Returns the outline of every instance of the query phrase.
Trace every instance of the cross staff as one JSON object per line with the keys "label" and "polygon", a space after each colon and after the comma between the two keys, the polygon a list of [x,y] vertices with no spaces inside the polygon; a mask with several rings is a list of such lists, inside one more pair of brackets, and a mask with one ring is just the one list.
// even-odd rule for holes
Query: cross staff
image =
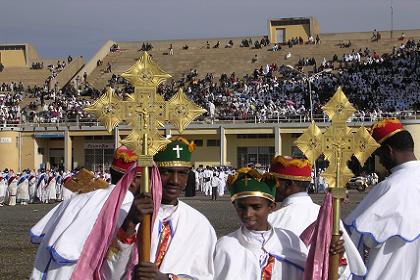
{"label": "cross staff", "polygon": [[[93,113],[97,116],[98,121],[102,122],[107,129],[109,133],[122,121],[126,121],[132,128],[130,133],[121,143],[135,152],[138,156],[138,166],[143,167],[142,182],[144,193],[150,192],[149,177],[149,169],[153,164],[153,155],[166,146],[170,141],[160,135],[158,128],[163,127],[165,122],[169,122],[173,124],[177,130],[181,133],[190,122],[206,111],[189,100],[181,88],[178,91],[169,101],[165,101],[163,97],[155,92],[159,85],[171,76],[160,68],[145,51],[138,61],[125,72],[121,76],[130,82],[134,87],[134,93],[128,94],[126,100],[119,97],[110,88],[90,106],[84,110]],[[146,261],[150,261],[151,221],[150,215],[147,215],[141,224],[139,235],[140,244],[139,253],[140,260]]]}
{"label": "cross staff", "polygon": [[[356,110],[350,103],[341,88],[339,87],[334,95],[330,100],[322,109],[328,116],[332,122],[331,126],[327,127],[324,134],[314,121],[295,142],[295,143],[312,164],[322,153],[329,162],[329,166],[324,174],[325,178],[329,185],[329,190],[332,194],[333,198],[333,242],[337,241],[340,237],[339,231],[340,219],[340,199],[345,198],[345,186],[348,181],[353,175],[352,171],[347,167],[347,163],[354,154],[362,166],[369,157],[379,146],[366,129],[362,126],[355,132],[345,124]],[[330,266],[329,279],[337,279],[338,273],[339,256],[335,255],[330,258]]]}

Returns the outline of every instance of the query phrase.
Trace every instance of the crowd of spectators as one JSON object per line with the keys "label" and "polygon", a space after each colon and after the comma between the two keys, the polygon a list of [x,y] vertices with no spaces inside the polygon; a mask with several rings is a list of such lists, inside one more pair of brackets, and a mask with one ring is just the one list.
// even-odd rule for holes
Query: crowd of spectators
{"label": "crowd of spectators", "polygon": [[[342,86],[345,93],[358,111],[354,116],[354,121],[372,120],[390,115],[404,117],[412,111],[420,109],[420,42],[409,40],[387,54],[380,54],[368,49],[355,50],[340,57],[336,55],[317,64],[314,58],[303,58],[294,66],[301,71],[309,66],[313,72],[318,74],[311,77],[313,109],[316,116],[323,116],[321,108],[330,98],[338,86]],[[236,73],[226,74],[216,77],[210,72],[201,79],[197,70],[192,69],[177,81],[172,80],[160,86],[157,91],[168,99],[182,86],[187,95],[195,102],[209,111],[208,115],[202,118],[226,120],[242,120],[259,122],[309,120],[309,97],[307,76],[298,74],[287,67],[273,63],[269,65],[263,65],[244,77],[238,77]],[[18,122],[41,123],[80,122],[95,121],[93,117],[82,110],[101,94],[90,87],[85,78],[77,84],[70,84],[60,90],[46,86],[42,87],[25,88],[22,83],[0,84],[0,121],[10,123]],[[113,74],[109,83],[118,95],[124,98],[125,94],[133,92],[133,88],[120,76]],[[33,98],[23,109],[18,106],[24,97]],[[60,62],[50,68],[57,69],[64,69],[66,62]],[[332,72],[319,72],[326,68],[334,68]]]}

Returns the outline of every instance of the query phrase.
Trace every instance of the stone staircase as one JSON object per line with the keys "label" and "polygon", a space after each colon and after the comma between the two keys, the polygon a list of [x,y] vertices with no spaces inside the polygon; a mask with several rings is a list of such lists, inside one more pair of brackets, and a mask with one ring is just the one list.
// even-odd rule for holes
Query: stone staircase
{"label": "stone staircase", "polygon": [[57,76],[51,83],[53,86],[56,82],[58,86],[58,88],[62,88],[63,87],[71,81],[73,77],[77,75],[79,71],[83,68],[84,64],[85,64],[83,58],[80,57],[73,59]]}

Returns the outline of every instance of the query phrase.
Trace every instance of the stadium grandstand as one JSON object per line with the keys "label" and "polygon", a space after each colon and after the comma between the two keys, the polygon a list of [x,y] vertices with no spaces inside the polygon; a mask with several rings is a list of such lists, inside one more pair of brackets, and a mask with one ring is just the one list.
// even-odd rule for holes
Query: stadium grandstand
{"label": "stadium grandstand", "polygon": [[[9,168],[20,170],[25,168],[36,169],[46,164],[52,168],[57,167],[70,170],[81,165],[96,170],[109,166],[114,149],[120,139],[129,134],[129,128],[122,124],[110,136],[94,117],[82,111],[109,86],[122,96],[134,90],[120,75],[136,62],[143,51],[147,51],[162,68],[174,77],[159,88],[159,93],[169,99],[181,86],[191,99],[208,110],[208,113],[188,127],[184,134],[197,143],[197,150],[194,160],[197,164],[243,166],[251,162],[266,166],[274,154],[293,154],[298,152],[293,143],[310,122],[309,97],[313,99],[315,120],[327,126],[328,119],[320,110],[340,85],[357,110],[349,124],[355,128],[385,117],[399,117],[415,138],[420,140],[419,114],[420,102],[420,30],[393,31],[400,36],[391,39],[388,32],[371,32],[320,34],[305,33],[287,37],[280,43],[272,43],[273,36],[255,36],[236,38],[123,42],[107,41],[86,64],[82,58],[40,59],[31,44],[0,45],[1,60],[0,85],[0,152],[10,154],[10,158],[0,160],[0,169]],[[166,135],[177,135],[178,131],[168,124],[161,132]]]}

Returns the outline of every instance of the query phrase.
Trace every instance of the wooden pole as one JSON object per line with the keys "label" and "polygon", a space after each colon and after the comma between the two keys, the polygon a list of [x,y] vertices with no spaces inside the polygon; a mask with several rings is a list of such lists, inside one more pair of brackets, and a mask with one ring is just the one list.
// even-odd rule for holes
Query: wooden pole
{"label": "wooden pole", "polygon": [[[340,198],[335,198],[334,196],[333,201],[333,226],[332,239],[332,243],[337,242],[340,238],[339,229],[340,231]],[[331,255],[329,259],[329,279],[332,280],[337,280],[338,278],[339,256],[338,254],[334,255]]]}
{"label": "wooden pole", "polygon": [[[141,222],[139,230],[137,238],[139,239],[138,245],[138,252],[140,261],[145,261],[150,262],[151,238],[151,215],[146,215],[143,219],[142,224]],[[150,185],[149,166],[143,166],[142,175],[142,179],[143,193],[150,193]],[[148,146],[147,139],[147,134],[144,134],[143,139],[143,155],[147,155],[148,151],[147,150]]]}

